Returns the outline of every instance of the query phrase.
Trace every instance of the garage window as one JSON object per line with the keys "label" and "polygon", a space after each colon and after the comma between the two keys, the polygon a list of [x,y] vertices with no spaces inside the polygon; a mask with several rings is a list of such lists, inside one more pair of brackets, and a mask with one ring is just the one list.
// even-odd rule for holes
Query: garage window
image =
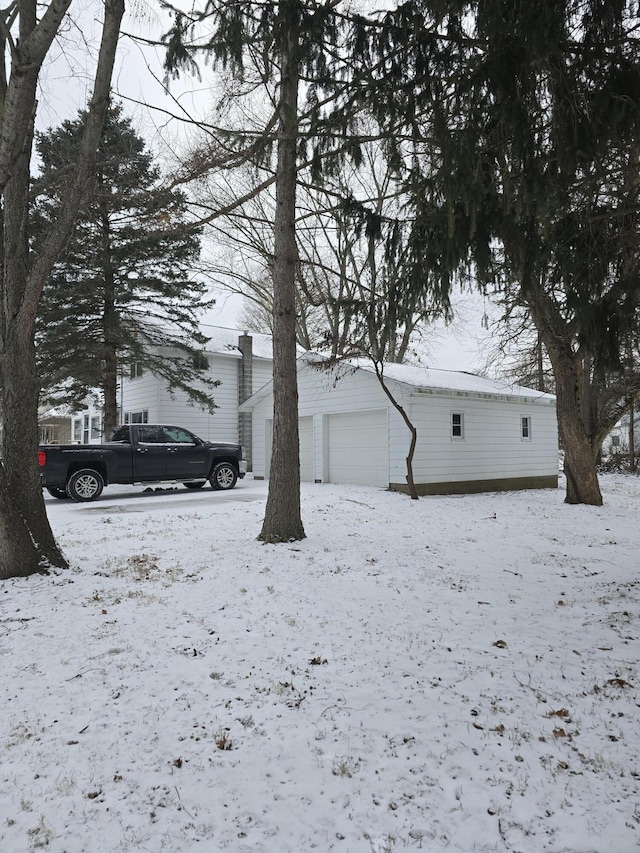
{"label": "garage window", "polygon": [[521,416],[521,436],[522,440],[531,440],[531,416]]}
{"label": "garage window", "polygon": [[464,440],[464,414],[459,412],[453,412],[451,415],[451,435],[452,439],[460,440]]}

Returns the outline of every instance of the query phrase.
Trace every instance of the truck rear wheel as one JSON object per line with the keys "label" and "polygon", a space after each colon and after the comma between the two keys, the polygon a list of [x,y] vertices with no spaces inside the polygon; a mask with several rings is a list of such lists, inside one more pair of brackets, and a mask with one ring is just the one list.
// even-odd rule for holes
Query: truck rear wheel
{"label": "truck rear wheel", "polygon": [[191,489],[198,489],[204,486],[206,481],[193,481],[189,482],[184,482],[183,484],[186,488]]}
{"label": "truck rear wheel", "polygon": [[52,497],[59,499],[67,499],[69,496],[66,490],[62,488],[54,487],[47,487],[47,490]]}
{"label": "truck rear wheel", "polygon": [[209,482],[214,490],[228,490],[233,488],[236,484],[238,475],[234,465],[224,462],[214,466]]}
{"label": "truck rear wheel", "polygon": [[104,481],[102,475],[94,469],[85,468],[77,471],[71,475],[67,484],[67,494],[73,501],[80,502],[85,502],[94,500],[98,498],[102,492],[104,485]]}

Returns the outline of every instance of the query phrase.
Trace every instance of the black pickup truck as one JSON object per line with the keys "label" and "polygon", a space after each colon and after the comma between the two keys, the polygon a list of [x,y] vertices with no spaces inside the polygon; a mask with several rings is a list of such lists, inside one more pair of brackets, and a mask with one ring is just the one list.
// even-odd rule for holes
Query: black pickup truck
{"label": "black pickup truck", "polygon": [[146,484],[162,482],[180,482],[190,489],[200,488],[208,481],[214,489],[231,489],[246,472],[243,448],[237,444],[207,442],[181,427],[167,425],[131,424],[116,428],[109,442],[97,445],[40,445],[38,457],[42,485],[56,498],[69,498],[78,502],[92,501],[99,497],[106,484]]}

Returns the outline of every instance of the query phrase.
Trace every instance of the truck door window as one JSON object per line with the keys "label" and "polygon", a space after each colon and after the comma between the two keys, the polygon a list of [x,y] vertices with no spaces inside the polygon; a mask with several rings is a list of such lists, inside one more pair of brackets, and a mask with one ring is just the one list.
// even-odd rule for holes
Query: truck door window
{"label": "truck door window", "polygon": [[165,427],[164,432],[166,437],[165,440],[170,443],[175,443],[189,445],[193,446],[196,443],[192,434],[183,429],[176,427]]}
{"label": "truck door window", "polygon": [[139,444],[153,444],[164,443],[166,440],[163,435],[161,430],[156,427],[145,427],[139,427],[137,434]]}

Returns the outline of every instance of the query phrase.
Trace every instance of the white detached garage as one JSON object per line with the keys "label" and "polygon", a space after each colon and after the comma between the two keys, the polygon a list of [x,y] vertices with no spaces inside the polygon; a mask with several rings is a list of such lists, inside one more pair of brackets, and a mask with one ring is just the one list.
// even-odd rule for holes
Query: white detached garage
{"label": "white detached garage", "polygon": [[[558,487],[558,449],[555,396],[466,373],[392,364],[384,367],[384,382],[418,431],[413,464],[414,479],[419,495],[516,489]],[[406,492],[406,458],[409,449],[410,431],[382,388],[370,363],[344,363],[327,368],[318,357],[307,354],[298,359],[300,461],[302,481],[372,485]],[[255,478],[269,477],[273,408],[272,382],[268,383],[239,408],[253,414],[253,468]]]}

